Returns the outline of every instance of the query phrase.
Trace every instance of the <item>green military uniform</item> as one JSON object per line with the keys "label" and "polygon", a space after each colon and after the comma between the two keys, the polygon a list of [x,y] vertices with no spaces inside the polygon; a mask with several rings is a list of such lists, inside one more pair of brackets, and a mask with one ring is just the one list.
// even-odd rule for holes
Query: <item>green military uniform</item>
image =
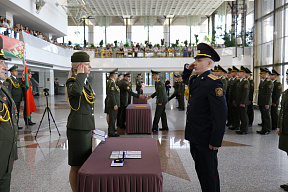
{"label": "green military uniform", "polygon": [[[262,79],[259,85],[258,102],[259,108],[261,113],[262,125],[262,130],[257,132],[258,133],[262,133],[269,134],[269,133],[271,130],[271,117],[270,110],[272,102],[272,96],[273,84],[271,80],[267,78],[263,80]],[[267,71],[266,70],[261,68],[261,73],[267,73]],[[265,109],[265,105],[269,105],[269,109]]]}
{"label": "green military uniform", "polygon": [[[130,94],[131,95],[134,97],[139,98],[139,94],[134,93],[131,89],[129,85],[129,83],[126,79],[122,79],[119,83],[120,93],[120,106],[118,110],[120,111],[119,127],[122,129],[124,129],[126,128],[125,124],[126,120],[126,109],[129,103],[129,97],[131,98]],[[128,74],[123,75],[126,76],[130,74]]]}
{"label": "green military uniform", "polygon": [[[278,80],[274,80],[273,84],[272,99],[272,104],[276,104],[276,106],[271,105],[271,114],[272,126],[272,130],[275,130],[277,128],[278,116],[278,109],[279,101],[282,91],[282,85]],[[273,68],[271,75],[275,75],[279,76],[281,74],[277,73]]]}
{"label": "green military uniform", "polygon": [[141,89],[142,87],[142,80],[139,78],[138,77],[139,76],[142,74],[140,72],[138,75],[136,79],[136,90],[137,94],[141,95],[142,93],[143,95],[143,90]]}
{"label": "green military uniform", "polygon": [[183,80],[179,80],[178,83],[178,87],[179,103],[179,110],[182,111],[185,109],[184,95],[185,89],[185,82],[184,84]]}
{"label": "green military uniform", "polygon": [[[240,82],[238,77],[235,77],[232,81],[230,85],[229,92],[229,103],[231,103],[231,108],[232,128],[229,129],[234,130],[235,130],[239,128],[240,124],[240,119],[239,115],[238,108],[235,102],[236,98],[236,92],[239,81]],[[234,65],[232,68],[232,72],[239,72],[239,68],[238,70]]]}
{"label": "green military uniform", "polygon": [[[179,94],[178,96],[179,92],[179,85],[178,80],[175,80],[173,85],[174,91],[172,95],[168,98],[168,102],[169,101],[175,97],[176,97],[177,102],[178,100],[178,107],[179,105],[178,109],[180,107],[179,98]],[[178,78],[177,74],[176,76],[175,74],[174,77]]]}
{"label": "green military uniform", "polygon": [[[118,72],[118,78],[116,80],[116,84],[119,88],[119,83],[123,78],[120,79],[120,76],[124,77],[123,76],[122,72],[121,71],[119,74]],[[117,119],[116,123],[117,127],[119,127],[120,117],[120,111],[118,107],[117,115]],[[107,89],[106,92],[107,94]]]}
{"label": "green military uniform", "polygon": [[[131,94],[129,94],[128,99],[128,104],[131,104]],[[132,84],[130,80],[129,85],[131,91],[132,89]]]}
{"label": "green military uniform", "polygon": [[[18,129],[17,122],[17,116],[16,112],[17,110],[13,99],[7,88],[2,83],[0,86],[0,192],[10,192],[11,174],[12,170],[14,161],[18,159],[17,150]],[[0,51],[0,60],[6,60],[5,55]]]}
{"label": "green military uniform", "polygon": [[[22,98],[22,88],[20,84],[21,83],[17,78],[17,77],[11,75],[11,77],[7,78],[8,88],[9,92],[10,92],[15,103],[17,108],[18,120],[17,124],[19,122],[19,118],[20,106]],[[18,66],[17,65],[13,65],[8,71],[13,71],[18,70]]]}
{"label": "green military uniform", "polygon": [[[227,119],[227,124],[226,124],[228,127],[232,125],[232,103],[229,102],[229,98],[231,83],[233,79],[231,78],[229,79],[227,79],[227,83],[226,98],[228,112]],[[228,68],[228,74],[230,74],[232,70],[232,68]]]}
{"label": "green military uniform", "polygon": [[59,93],[59,87],[58,78],[56,78],[54,84],[54,91],[55,95],[58,95]]}
{"label": "green military uniform", "polygon": [[[220,76],[222,77],[218,77],[222,80],[223,84],[223,88],[226,94],[227,88],[227,82],[228,82],[226,77],[224,76]],[[219,65],[218,64],[217,70],[218,72],[222,72],[226,73],[228,72],[224,69]]]}
{"label": "green military uniform", "polygon": [[[237,106],[240,120],[241,124],[240,125],[240,131],[236,132],[238,134],[247,134],[248,132],[248,121],[247,106],[249,102],[249,90],[250,84],[249,86],[249,82],[245,77],[241,79],[240,78],[236,90],[236,98],[235,102]],[[240,72],[244,72],[245,74],[245,69],[242,65],[241,68]],[[245,106],[246,107],[241,107],[240,104],[244,104]]]}
{"label": "green military uniform", "polygon": [[[116,131],[115,124],[116,122],[118,109],[116,110],[114,110],[114,106],[120,107],[120,90],[116,84],[113,79],[109,79],[107,83],[107,105],[109,117],[108,134],[110,137],[118,136],[119,135],[115,133]],[[116,73],[118,73],[118,69],[116,69],[109,73],[111,74]]]}
{"label": "green military uniform", "polygon": [[[161,116],[162,127],[163,128],[159,130],[168,130],[167,118],[165,110],[165,106],[168,100],[165,88],[165,85],[163,81],[159,78],[155,83],[155,88],[156,90],[151,96],[153,99],[156,95],[156,108],[153,123],[152,127],[152,131],[158,131],[158,124]],[[157,74],[161,72],[158,72],[151,70],[152,74]],[[159,105],[160,104],[162,105]]]}
{"label": "green military uniform", "polygon": [[[73,74],[71,78],[68,78],[66,82],[68,103],[71,109],[67,120],[67,124],[68,152],[68,164],[71,166],[82,166],[92,152],[92,132],[95,128],[94,107],[95,96],[94,92],[89,83],[87,79],[87,74],[83,73],[79,73],[76,75]],[[90,58],[88,53],[79,51],[81,52],[75,52],[71,57],[71,62],[89,62]]]}
{"label": "green military uniform", "polygon": [[[252,126],[254,119],[254,111],[253,106],[254,90],[254,81],[251,77],[248,79],[250,87],[249,90],[249,102],[247,110],[249,121],[249,126]],[[252,73],[247,67],[246,69],[246,73],[250,74]]]}
{"label": "green military uniform", "polygon": [[[279,145],[279,149],[280,149],[288,153],[288,89],[286,89],[282,95],[281,106],[280,114],[279,116],[278,127],[280,130]],[[288,76],[288,71],[287,69],[286,75]]]}
{"label": "green military uniform", "polygon": [[116,81],[116,85],[118,86],[119,82],[123,79],[118,78],[122,75],[122,73],[121,71],[118,75],[118,77]]}

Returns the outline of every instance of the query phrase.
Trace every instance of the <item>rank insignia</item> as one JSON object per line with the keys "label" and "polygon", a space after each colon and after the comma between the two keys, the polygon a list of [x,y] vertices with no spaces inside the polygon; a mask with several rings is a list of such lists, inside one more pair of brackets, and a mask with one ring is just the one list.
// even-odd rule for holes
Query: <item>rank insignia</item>
{"label": "rank insignia", "polygon": [[269,88],[272,88],[272,85],[269,85]]}
{"label": "rank insignia", "polygon": [[278,89],[281,89],[281,86],[278,86]]}
{"label": "rank insignia", "polygon": [[248,88],[248,84],[246,84],[245,83],[244,88]]}
{"label": "rank insignia", "polygon": [[2,98],[5,100],[7,100],[7,98],[5,97]]}
{"label": "rank insignia", "polygon": [[216,96],[221,97],[223,96],[223,89],[221,88],[217,88],[215,89],[216,95]]}
{"label": "rank insignia", "polygon": [[160,88],[163,86],[159,85],[159,89]]}

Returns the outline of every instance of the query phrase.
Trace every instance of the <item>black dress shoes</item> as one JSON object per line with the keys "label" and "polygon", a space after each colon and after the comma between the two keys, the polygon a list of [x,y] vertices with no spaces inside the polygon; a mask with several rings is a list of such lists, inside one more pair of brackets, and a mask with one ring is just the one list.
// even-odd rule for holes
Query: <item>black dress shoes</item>
{"label": "black dress shoes", "polygon": [[18,127],[18,131],[20,129],[23,129],[23,127]]}
{"label": "black dress shoes", "polygon": [[230,127],[232,128],[228,128],[231,130],[239,130],[239,127]]}
{"label": "black dress shoes", "polygon": [[170,129],[166,128],[161,128],[158,130],[164,131],[168,131]]}
{"label": "black dress shoes", "polygon": [[109,137],[117,137],[121,136],[117,133],[113,134],[108,134]]}
{"label": "black dress shoes", "polygon": [[263,126],[263,124],[261,123],[259,123],[258,126]]}
{"label": "black dress shoes", "polygon": [[248,132],[236,131],[236,133],[240,135],[244,135],[248,134]]}
{"label": "black dress shoes", "polygon": [[28,125],[35,125],[37,123],[32,122],[28,122]]}
{"label": "black dress shoes", "polygon": [[154,132],[158,131],[158,129],[156,128],[152,128],[153,133]]}
{"label": "black dress shoes", "polygon": [[256,131],[257,134],[259,134],[263,131]]}
{"label": "black dress shoes", "polygon": [[286,189],[288,189],[288,185],[284,184],[279,186],[281,187],[281,188],[285,190]]}
{"label": "black dress shoes", "polygon": [[259,133],[261,134],[259,135],[267,135],[271,133],[268,131],[263,131]]}

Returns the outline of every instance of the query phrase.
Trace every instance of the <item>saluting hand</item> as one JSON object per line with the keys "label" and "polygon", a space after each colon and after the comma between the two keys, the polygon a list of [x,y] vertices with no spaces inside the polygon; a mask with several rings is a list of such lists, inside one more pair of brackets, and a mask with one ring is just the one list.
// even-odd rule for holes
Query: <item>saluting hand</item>
{"label": "saluting hand", "polygon": [[215,147],[211,145],[209,145],[209,149],[214,150],[218,150],[219,148],[220,147]]}
{"label": "saluting hand", "polygon": [[190,64],[189,65],[187,69],[192,70],[193,70],[195,65],[194,62]]}
{"label": "saluting hand", "polygon": [[151,97],[151,96],[149,96],[145,98],[147,99],[145,100],[149,100]]}
{"label": "saluting hand", "polygon": [[77,68],[77,74],[82,73],[84,73],[84,65],[81,63],[80,63]]}

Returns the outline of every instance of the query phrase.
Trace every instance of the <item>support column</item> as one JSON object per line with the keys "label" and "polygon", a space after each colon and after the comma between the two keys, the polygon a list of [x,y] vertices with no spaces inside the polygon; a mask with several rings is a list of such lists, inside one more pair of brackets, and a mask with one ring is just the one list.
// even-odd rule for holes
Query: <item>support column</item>
{"label": "support column", "polygon": [[[39,71],[39,87],[47,87],[49,89],[49,93],[50,95],[54,95],[54,73],[53,69],[43,69]],[[40,90],[39,91],[40,93]]]}
{"label": "support column", "polygon": [[89,25],[88,30],[88,36],[87,47],[88,45],[88,44],[93,43],[94,45],[94,25]]}
{"label": "support column", "polygon": [[126,39],[127,41],[127,38],[130,43],[132,39],[132,30],[131,19],[130,18],[126,18]]}
{"label": "support column", "polygon": [[167,46],[170,46],[170,37],[169,39],[170,35],[169,24],[169,19],[166,19],[163,26],[163,35],[164,41]]}

